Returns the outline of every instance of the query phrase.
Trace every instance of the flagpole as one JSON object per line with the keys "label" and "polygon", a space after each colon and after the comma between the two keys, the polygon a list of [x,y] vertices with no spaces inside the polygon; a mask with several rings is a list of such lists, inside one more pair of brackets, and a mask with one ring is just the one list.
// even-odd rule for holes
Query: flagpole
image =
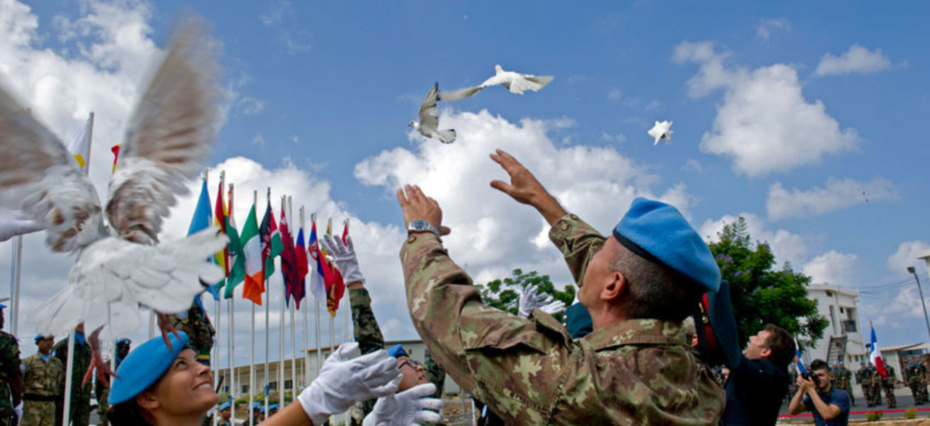
{"label": "flagpole", "polygon": [[93,137],[93,132],[94,120],[95,116],[94,112],[90,112],[88,120],[88,145],[87,158],[85,161],[86,168],[85,166],[86,175],[89,176],[89,169],[91,162],[92,147]]}
{"label": "flagpole", "polygon": [[13,241],[12,259],[11,282],[11,305],[10,318],[12,335],[17,336],[18,332],[19,301],[20,297],[21,267],[22,259],[23,235],[17,235]]}
{"label": "flagpole", "polygon": [[[304,303],[305,303],[303,311],[303,324],[304,356],[304,372],[303,370],[304,387],[309,386],[310,379],[309,370],[309,335],[308,331],[309,325],[309,319],[308,310],[306,306],[307,298],[307,290],[305,285],[304,292]],[[302,205],[299,210],[299,222],[301,231],[305,226],[305,210]]]}
{"label": "flagpole", "polygon": [[[288,296],[286,291],[284,291],[280,302],[279,321],[279,363],[278,374],[279,404],[281,409],[285,408],[286,403],[284,383],[285,345],[284,338],[286,331],[286,324],[285,307]],[[282,195],[281,202],[281,213],[286,215],[286,196]],[[282,259],[281,266],[282,278],[286,273],[283,264],[283,257]],[[284,284],[286,285],[286,278]]]}
{"label": "flagpole", "polygon": [[65,391],[62,413],[62,426],[69,426],[71,418],[70,411],[73,380],[72,376],[74,364],[74,353],[75,331],[73,328],[69,333],[67,349],[67,360],[64,391]]}
{"label": "flagpole", "polygon": [[[331,355],[335,349],[334,344],[335,346],[335,340],[334,333],[335,335],[334,326],[334,321],[335,315],[332,313],[330,313],[329,323],[330,351]],[[329,218],[327,225],[326,234],[329,235],[331,234],[332,222],[332,218]],[[324,258],[319,261],[324,262]]]}
{"label": "flagpole", "polygon": [[[315,323],[317,355],[316,373],[313,377],[318,377],[323,361],[322,357],[321,328],[321,302],[319,298],[315,297],[316,301],[315,313],[316,315]],[[311,215],[311,220],[315,227],[316,212]],[[318,262],[322,262],[322,259],[318,259]]]}
{"label": "flagpole", "polygon": [[[233,296],[229,298],[229,335],[228,339],[229,345],[228,351],[229,373],[229,381],[230,385],[228,394],[231,398],[231,424],[236,425],[235,396],[236,389],[235,362],[234,315],[234,302],[235,298],[233,293]],[[233,210],[234,184],[230,183],[228,187],[228,214],[233,216]]]}
{"label": "flagpole", "polygon": [[[290,305],[290,322],[291,336],[292,372],[291,376],[292,380],[292,398],[296,396],[297,386],[297,365],[296,348],[297,344],[296,337],[295,311],[297,302],[295,296],[294,301],[295,303]],[[292,197],[288,196],[288,215],[293,221],[292,201]],[[295,234],[291,231],[291,240],[290,245],[295,247],[295,251],[297,248],[294,242]],[[294,282],[292,286],[297,286],[301,283]],[[295,265],[293,266],[299,269],[299,265]]]}
{"label": "flagpole", "polygon": [[[266,300],[265,307],[265,352],[264,375],[264,410],[266,417],[269,410],[269,401],[270,397],[269,384],[270,374],[269,370],[270,356],[269,350],[270,346],[269,326],[270,316],[270,291],[271,287],[270,282],[270,276],[265,276],[264,267],[263,268],[263,278],[265,281],[265,296]],[[271,190],[269,186],[267,189],[266,197],[269,208],[270,206],[270,196]],[[272,241],[269,240],[269,247]],[[268,213],[273,216],[273,212]]]}
{"label": "flagpole", "polygon": [[[344,342],[350,342],[349,333],[349,312],[350,308],[349,303],[349,299],[344,293],[343,298],[345,303],[344,310]],[[347,236],[348,234],[349,220],[347,217],[344,221],[344,232]],[[345,283],[346,285],[349,283]]]}
{"label": "flagpole", "polygon": [[[251,321],[251,338],[250,353],[249,394],[249,402],[248,411],[249,425],[254,426],[254,415],[252,412],[254,409],[254,399],[256,383],[255,378],[255,313],[256,315],[255,303],[254,302],[250,304],[251,306],[251,313],[250,317]],[[257,205],[257,189],[253,193],[253,210]]]}
{"label": "flagpole", "polygon": [[[215,339],[215,343],[213,347],[213,356],[210,362],[211,367],[213,367],[214,379],[214,383],[219,383],[219,376],[220,370],[219,366],[220,354],[220,340],[219,335],[222,329],[221,326],[221,310],[222,304],[220,300],[215,300],[216,324],[215,330],[217,335]],[[225,170],[220,171],[220,182],[218,192],[216,196],[218,200],[221,199],[225,188]],[[218,412],[214,412],[212,423],[216,426],[219,420]],[[223,279],[228,279],[228,270],[226,270],[227,277]],[[215,218],[215,220],[223,220],[223,218]],[[220,291],[217,288],[217,293]],[[206,177],[206,171],[204,173]]]}

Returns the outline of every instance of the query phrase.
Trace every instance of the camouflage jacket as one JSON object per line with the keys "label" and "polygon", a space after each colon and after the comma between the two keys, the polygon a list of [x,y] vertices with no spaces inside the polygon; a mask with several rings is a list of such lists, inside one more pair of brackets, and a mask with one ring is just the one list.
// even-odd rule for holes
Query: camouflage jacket
{"label": "camouflage jacket", "polygon": [[[459,384],[510,424],[660,424],[703,425],[716,423],[724,412],[725,394],[687,343],[678,323],[647,319],[629,320],[596,329],[586,337],[574,341],[557,320],[537,309],[528,320],[484,305],[469,276],[450,259],[439,238],[430,233],[412,234],[402,247],[400,255],[405,275],[408,306],[415,326],[438,363]],[[550,232],[550,239],[560,248],[576,281],[580,282],[588,262],[604,242],[605,238],[573,214],[559,219]]]}
{"label": "camouflage jacket", "polygon": [[[90,345],[86,340],[83,345],[76,342],[74,346],[74,360],[72,369],[71,396],[73,402],[78,399],[90,401],[92,389],[92,383],[82,384],[83,378],[92,360],[92,354]],[[56,358],[60,360],[65,369],[67,368],[68,354],[68,337],[56,343],[53,350]],[[64,378],[60,383],[60,390],[59,395],[63,398],[66,378],[67,378],[65,373]]]}
{"label": "camouflage jacket", "polygon": [[0,407],[11,407],[11,391],[8,374],[12,371],[19,371],[21,363],[20,358],[20,353],[17,342],[14,336],[8,333],[0,331]]}
{"label": "camouflage jacket", "polygon": [[836,373],[836,384],[837,388],[843,389],[847,389],[851,387],[851,383],[850,378],[851,378],[851,374],[849,370],[845,368],[839,368]]}
{"label": "camouflage jacket", "polygon": [[184,315],[174,314],[166,315],[168,322],[179,331],[184,331],[189,336],[190,344],[198,353],[198,357],[202,362],[209,359],[214,343],[215,330],[209,318],[203,308],[195,301]]}
{"label": "camouflage jacket", "polygon": [[23,364],[25,368],[24,377],[24,384],[23,391],[25,395],[52,396],[59,395],[64,386],[65,367],[59,359],[51,355],[47,363],[41,358],[40,354],[37,353],[23,359]]}

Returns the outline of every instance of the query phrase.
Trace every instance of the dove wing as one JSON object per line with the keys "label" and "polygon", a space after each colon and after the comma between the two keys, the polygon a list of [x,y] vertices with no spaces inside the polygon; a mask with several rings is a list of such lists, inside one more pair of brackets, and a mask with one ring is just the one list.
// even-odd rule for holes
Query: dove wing
{"label": "dove wing", "polygon": [[215,283],[224,277],[224,271],[205,259],[226,246],[228,238],[218,233],[218,228],[213,227],[179,240],[154,246],[137,244],[111,236],[83,252],[66,288],[32,312],[29,317],[39,331],[58,334],[74,328],[79,322],[84,322],[87,329],[94,330],[103,325],[102,338],[112,339],[130,335],[142,325],[139,306],[144,306],[159,312],[173,313],[188,309],[194,297],[205,289],[200,282]]}
{"label": "dove wing", "polygon": [[435,131],[438,127],[438,106],[437,104],[439,100],[438,83],[435,83],[424,99],[420,107],[419,112],[420,127],[426,129]]}
{"label": "dove wing", "polygon": [[2,87],[0,87],[0,207],[21,211],[47,229],[46,241],[53,251],[64,252],[75,251],[97,240],[105,234],[99,198],[94,187],[73,157],[59,140],[41,124]]}
{"label": "dove wing", "polygon": [[208,159],[216,133],[220,88],[217,83],[219,73],[213,41],[202,32],[199,21],[191,20],[184,24],[172,43],[164,60],[155,74],[132,116],[116,167],[117,171],[110,183],[106,212],[110,223],[121,237],[134,242],[146,244],[155,243],[164,218],[176,201],[176,196],[187,194],[186,181],[196,176]]}
{"label": "dove wing", "polygon": [[452,101],[458,101],[474,95],[483,90],[484,86],[474,86],[453,91],[449,92],[444,91],[439,93],[439,97],[441,100]]}
{"label": "dove wing", "polygon": [[479,85],[478,87],[482,88],[486,88],[486,87],[504,84],[506,83],[509,84],[511,80],[511,78],[505,74],[497,74],[489,78]]}

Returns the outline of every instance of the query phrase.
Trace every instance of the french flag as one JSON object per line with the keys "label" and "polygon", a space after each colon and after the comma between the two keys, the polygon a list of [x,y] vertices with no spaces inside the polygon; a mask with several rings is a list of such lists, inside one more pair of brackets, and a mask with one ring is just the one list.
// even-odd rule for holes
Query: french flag
{"label": "french flag", "polygon": [[874,328],[870,323],[871,333],[871,343],[870,345],[871,349],[870,358],[876,369],[880,374],[883,378],[887,376],[887,372],[885,368],[884,362],[878,347],[877,342],[876,334]]}

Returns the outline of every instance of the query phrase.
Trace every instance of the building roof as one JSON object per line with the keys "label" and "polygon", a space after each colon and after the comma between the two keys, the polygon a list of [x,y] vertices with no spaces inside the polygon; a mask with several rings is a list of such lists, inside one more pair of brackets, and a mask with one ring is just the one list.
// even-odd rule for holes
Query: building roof
{"label": "building roof", "polygon": [[903,350],[908,349],[921,349],[919,348],[914,348],[919,345],[926,345],[920,342],[914,343],[902,345],[893,346],[885,347],[880,347],[879,350],[883,352],[894,352]]}
{"label": "building roof", "polygon": [[853,297],[857,297],[859,293],[857,290],[842,286],[829,283],[813,283],[808,286],[808,292],[813,291],[831,291],[851,296]]}

